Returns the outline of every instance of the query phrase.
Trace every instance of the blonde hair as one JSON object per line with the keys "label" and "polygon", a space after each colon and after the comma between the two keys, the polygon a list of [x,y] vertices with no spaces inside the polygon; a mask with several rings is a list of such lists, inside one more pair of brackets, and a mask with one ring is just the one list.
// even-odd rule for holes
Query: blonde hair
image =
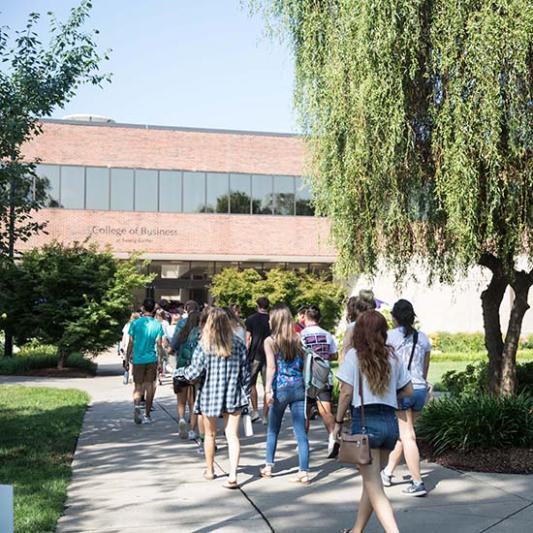
{"label": "blonde hair", "polygon": [[214,307],[209,310],[206,322],[203,328],[200,342],[204,351],[222,357],[228,357],[232,354],[233,338],[233,329],[229,319],[225,311],[218,307]]}
{"label": "blonde hair", "polygon": [[302,354],[303,350],[301,340],[298,334],[295,330],[295,324],[291,313],[288,307],[284,304],[278,304],[271,309],[270,316],[271,336],[281,356],[285,360],[290,361],[294,360],[298,355]]}

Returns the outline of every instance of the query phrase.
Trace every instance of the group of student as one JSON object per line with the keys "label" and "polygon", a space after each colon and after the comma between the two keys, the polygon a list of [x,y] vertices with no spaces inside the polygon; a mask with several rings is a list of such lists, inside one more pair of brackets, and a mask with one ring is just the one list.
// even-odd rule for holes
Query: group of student
{"label": "group of student", "polygon": [[[304,372],[306,355],[311,350],[329,365],[340,357],[333,335],[320,326],[321,312],[315,304],[300,308],[295,321],[287,304],[278,304],[271,308],[267,298],[257,299],[257,311],[243,322],[238,306],[200,308],[196,302],[187,302],[183,314],[170,331],[157,314],[154,301],[150,299],[144,301],[141,315],[128,325],[127,365],[133,360],[134,400],[134,421],[150,423],[159,352],[174,357],[174,383],[177,396],[178,428],[181,437],[195,439],[198,432],[202,438],[206,464],[205,479],[215,480],[214,462],[217,421],[222,417],[228,446],[230,469],[224,488],[238,489],[238,468],[240,452],[239,428],[241,415],[251,407],[251,419],[257,423],[262,419],[267,427],[265,463],[259,470],[260,476],[267,479],[273,476],[277,443],[285,411],[289,407],[297,445],[299,468],[292,481],[302,484],[310,483],[308,430],[311,411],[316,406],[328,434],[327,456],[336,457],[339,450],[339,437],[346,420],[346,411],[351,410],[351,434],[367,433],[372,454],[372,464],[358,466],[364,482],[355,526],[344,531],[362,532],[373,511],[387,533],[398,531],[391,505],[383,488],[393,485],[394,472],[403,454],[411,474],[411,482],[404,492],[409,495],[424,496],[427,492],[420,474],[420,463],[414,424],[428,397],[427,377],[431,347],[428,337],[415,329],[415,312],[410,302],[400,299],[392,308],[393,328],[389,330],[387,320],[379,311],[372,291],[362,291],[347,303],[348,324],[343,341],[342,358],[336,376],[341,387],[336,409],[333,413],[333,372],[329,372],[329,380],[315,398],[307,398]],[[258,375],[264,388],[262,416],[258,408]],[[364,401],[366,425],[362,426],[361,397]],[[141,416],[141,400],[144,394],[145,412]],[[187,404],[190,415],[189,425],[185,418]]]}

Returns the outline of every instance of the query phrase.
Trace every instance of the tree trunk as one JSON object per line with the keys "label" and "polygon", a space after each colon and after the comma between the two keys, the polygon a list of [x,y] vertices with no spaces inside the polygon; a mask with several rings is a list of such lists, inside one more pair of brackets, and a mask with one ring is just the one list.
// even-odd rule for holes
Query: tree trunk
{"label": "tree trunk", "polygon": [[57,368],[60,370],[64,369],[66,360],[68,354],[67,353],[63,348],[59,347],[58,348],[58,359]]}
{"label": "tree trunk", "polygon": [[12,357],[13,353],[13,336],[11,326],[6,326],[4,329],[4,335],[5,339],[4,346],[4,357]]}
{"label": "tree trunk", "polygon": [[508,280],[504,273],[503,266],[500,260],[493,256],[486,254],[480,260],[479,264],[490,269],[492,273],[492,278],[486,289],[481,294],[483,317],[485,336],[485,345],[488,352],[489,364],[489,389],[491,393],[498,395],[500,392],[500,386],[502,374],[503,356],[504,344],[502,334],[499,310],[508,284]]}
{"label": "tree trunk", "polygon": [[529,308],[528,299],[529,290],[533,281],[532,274],[522,271],[515,271],[513,280],[511,283],[514,293],[514,300],[512,305],[508,327],[502,357],[502,365],[500,389],[500,393],[506,395],[511,395],[516,393],[516,359],[523,319],[526,312]]}

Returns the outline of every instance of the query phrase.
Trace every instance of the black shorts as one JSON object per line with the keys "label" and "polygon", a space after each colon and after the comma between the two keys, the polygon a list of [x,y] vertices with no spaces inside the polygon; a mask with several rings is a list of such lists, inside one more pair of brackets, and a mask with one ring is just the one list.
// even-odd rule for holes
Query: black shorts
{"label": "black shorts", "polygon": [[[318,400],[319,400],[323,402],[332,402],[333,398],[333,387],[329,387],[321,391],[318,395]],[[308,397],[307,399],[307,403],[311,405],[316,405],[317,401],[317,399]]]}
{"label": "black shorts", "polygon": [[251,381],[250,382],[252,386],[255,386],[257,381],[258,375],[261,374],[262,383],[265,384],[266,380],[266,359],[261,360],[255,359],[250,362]]}

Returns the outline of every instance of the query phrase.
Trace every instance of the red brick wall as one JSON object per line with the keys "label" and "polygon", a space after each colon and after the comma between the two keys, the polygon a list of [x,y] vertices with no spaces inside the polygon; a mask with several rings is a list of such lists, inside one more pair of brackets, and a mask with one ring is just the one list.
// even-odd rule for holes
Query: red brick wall
{"label": "red brick wall", "polygon": [[43,163],[166,169],[275,174],[301,175],[304,162],[304,150],[303,141],[300,137],[216,132],[170,130],[166,129],[146,129],[135,127],[76,125],[45,122],[42,134],[26,145],[25,152],[29,158],[41,158]]}
{"label": "red brick wall", "polygon": [[261,259],[274,261],[281,257],[290,258],[285,260],[327,262],[333,261],[335,253],[328,241],[329,226],[325,218],[237,215],[148,213],[83,210],[45,209],[39,212],[36,218],[49,221],[48,235],[41,234],[32,238],[28,243],[19,245],[19,249],[39,246],[54,239],[64,242],[82,241],[89,237],[102,246],[110,245],[115,253],[143,252],[152,257],[156,254],[187,256],[191,261],[197,256],[219,256],[221,260],[232,258],[243,261]]}

